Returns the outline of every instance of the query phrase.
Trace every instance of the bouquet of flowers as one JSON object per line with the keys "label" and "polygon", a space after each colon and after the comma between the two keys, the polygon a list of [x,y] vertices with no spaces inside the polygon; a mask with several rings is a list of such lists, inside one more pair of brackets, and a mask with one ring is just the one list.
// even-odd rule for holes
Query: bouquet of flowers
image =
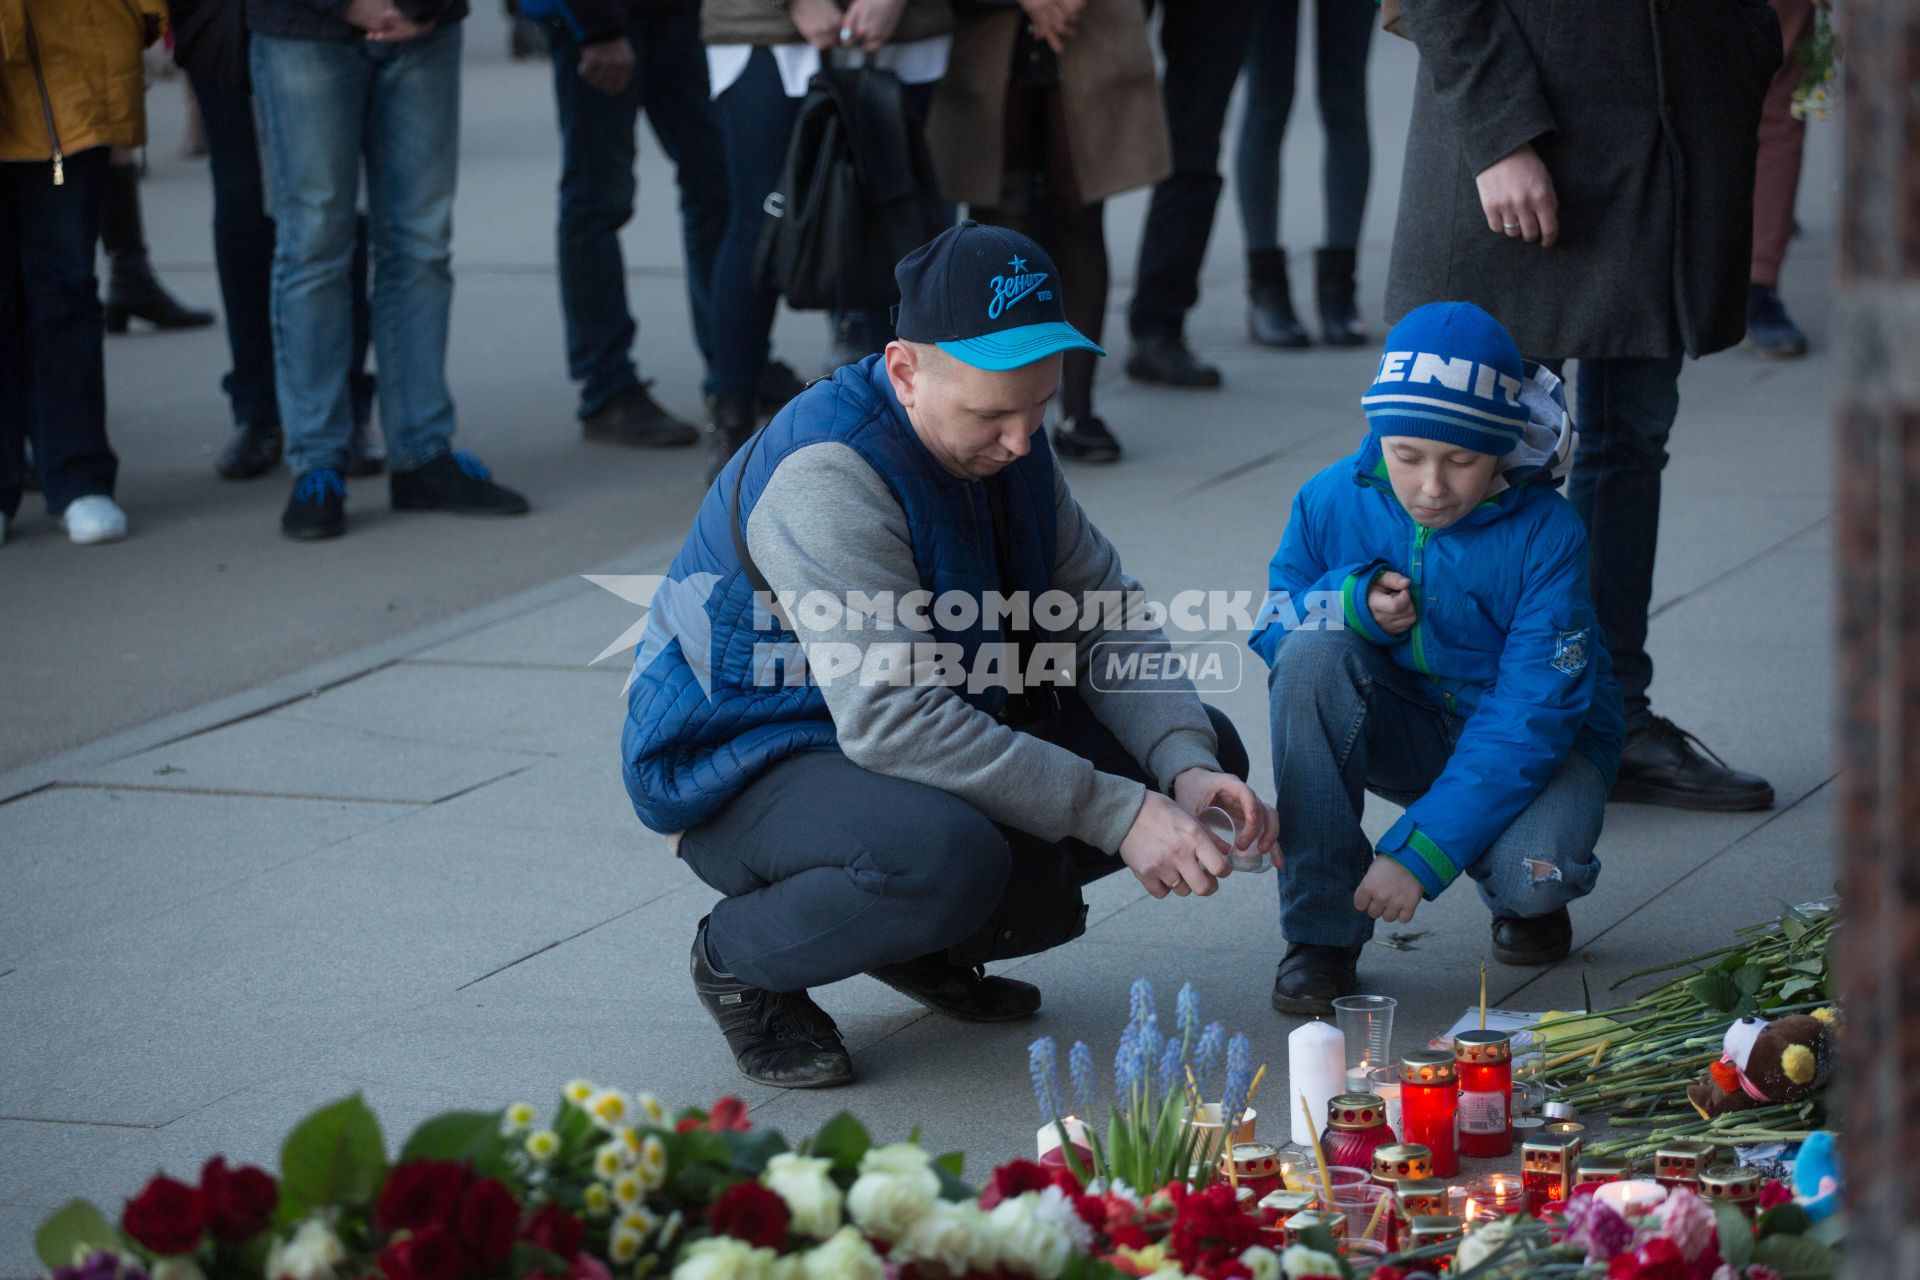
{"label": "bouquet of flowers", "polygon": [[1833,28],[1830,7],[1826,2],[1816,6],[1813,31],[1794,47],[1789,59],[1802,68],[1801,80],[1794,90],[1789,108],[1793,118],[1804,120],[1810,113],[1824,122],[1837,95],[1835,84],[1841,47]]}

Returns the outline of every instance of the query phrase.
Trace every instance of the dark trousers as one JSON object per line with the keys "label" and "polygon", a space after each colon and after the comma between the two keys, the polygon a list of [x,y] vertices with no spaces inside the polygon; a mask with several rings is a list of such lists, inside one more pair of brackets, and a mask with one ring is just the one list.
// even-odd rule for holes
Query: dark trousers
{"label": "dark trousers", "polygon": [[1574,416],[1581,436],[1567,494],[1587,525],[1590,544],[1590,592],[1622,692],[1628,734],[1647,725],[1653,664],[1645,648],[1658,537],[1663,470],[1668,460],[1667,443],[1679,406],[1678,380],[1684,358],[1679,352],[1667,357],[1577,361]]}
{"label": "dark trousers", "polygon": [[49,162],[0,162],[0,514],[11,519],[19,510],[25,473],[25,446],[29,439],[48,512],[57,516],[76,498],[113,493],[118,463],[106,436],[103,347],[104,321],[94,269],[100,198],[108,176],[108,149],[102,146],[65,157],[65,183],[55,186]]}
{"label": "dark trousers", "polygon": [[635,74],[621,94],[606,95],[586,84],[576,72],[581,48],[562,23],[548,24],[562,146],[557,245],[561,297],[570,377],[582,385],[579,413],[585,417],[640,385],[632,353],[637,327],[629,306],[619,231],[633,217],[635,195],[636,123],[642,109],[663,152],[675,165],[689,306],[697,346],[710,365],[713,357],[709,295],[715,258],[727,221],[727,176],[719,127],[712,108],[697,10],[679,8],[662,11],[644,5],[634,8],[627,33],[636,55]]}
{"label": "dark trousers", "polygon": [[[1218,165],[1224,118],[1252,28],[1253,0],[1170,0],[1162,9],[1160,37],[1164,58],[1163,91],[1170,132],[1173,172],[1155,186],[1142,235],[1135,292],[1129,310],[1129,330],[1136,337],[1179,330],[1199,295],[1199,278],[1223,182]],[[1155,0],[1144,0],[1150,12]]]}
{"label": "dark trousers", "polygon": [[[213,245],[233,368],[221,382],[238,424],[278,425],[280,418],[274,383],[273,344],[270,299],[275,227],[269,216],[251,93],[218,77],[188,75],[203,118],[214,204]],[[364,216],[358,221],[352,269],[353,372],[350,391],[356,424],[370,420],[375,381],[365,368],[371,328],[367,299],[367,236]]]}
{"label": "dark trousers", "polygon": [[[963,960],[1018,952],[992,948],[1002,904],[1051,883],[1084,884],[1124,867],[1120,859],[1074,839],[1054,843],[997,823],[947,791],[865,770],[834,751],[789,757],[753,781],[715,817],[683,834],[679,855],[704,882],[726,895],[710,914],[707,938],[714,962],[755,987],[793,992],[951,948]],[[1121,744],[1071,695],[1060,718],[1036,732],[1109,772],[1154,785]],[[1209,707],[1223,769],[1245,779],[1249,763],[1239,735],[1224,715]],[[1071,936],[1076,919],[1059,936]]]}

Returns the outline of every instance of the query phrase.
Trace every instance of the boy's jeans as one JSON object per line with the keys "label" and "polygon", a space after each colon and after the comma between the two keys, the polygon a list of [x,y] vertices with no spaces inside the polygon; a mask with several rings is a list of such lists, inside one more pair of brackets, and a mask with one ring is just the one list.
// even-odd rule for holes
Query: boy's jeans
{"label": "boy's jeans", "polygon": [[[1285,861],[1279,875],[1283,933],[1288,942],[1348,947],[1365,943],[1375,922],[1353,906],[1353,896],[1376,855],[1360,823],[1366,790],[1405,805],[1425,792],[1440,774],[1467,721],[1433,707],[1422,694],[1422,678],[1397,666],[1386,652],[1352,630],[1296,630],[1282,641],[1269,680],[1279,831]],[[1551,913],[1591,890],[1601,866],[1593,851],[1602,825],[1606,788],[1601,771],[1581,752],[1572,750],[1556,775],[1478,861],[1465,868],[1490,908],[1499,917],[1534,917]]]}
{"label": "boy's jeans", "polygon": [[450,239],[457,156],[461,27],[451,25],[399,44],[254,37],[250,54],[255,96],[262,117],[271,209],[276,226],[272,298],[276,388],[292,471],[342,465],[354,425],[349,386],[353,350],[351,278],[359,172],[365,163],[374,274],[371,305],[382,426],[393,471],[413,470],[448,450],[455,415],[444,369],[451,298]]}

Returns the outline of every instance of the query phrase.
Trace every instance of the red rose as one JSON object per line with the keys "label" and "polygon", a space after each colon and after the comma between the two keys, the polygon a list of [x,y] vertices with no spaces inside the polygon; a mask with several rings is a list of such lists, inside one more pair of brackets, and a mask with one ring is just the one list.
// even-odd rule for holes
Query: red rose
{"label": "red rose", "polygon": [[243,1243],[266,1230],[279,1200],[278,1188],[271,1176],[255,1166],[245,1166],[231,1170],[223,1157],[216,1157],[205,1164],[201,1177],[200,1190],[205,1202],[209,1227],[216,1240],[232,1244]]}
{"label": "red rose", "polygon": [[1676,1243],[1664,1237],[1657,1237],[1650,1240],[1635,1253],[1618,1255],[1609,1262],[1609,1280],[1691,1280],[1692,1270]]}
{"label": "red rose", "polygon": [[455,1219],[455,1229],[465,1253],[469,1272],[491,1274],[503,1268],[511,1253],[520,1216],[520,1206],[510,1190],[497,1179],[487,1178],[474,1183],[462,1198]]}
{"label": "red rose", "polygon": [[734,1237],[759,1248],[778,1248],[787,1236],[791,1215],[784,1201],[780,1196],[756,1182],[745,1181],[728,1188],[713,1204],[709,1213],[709,1225],[716,1234]]}
{"label": "red rose", "polygon": [[747,1131],[751,1129],[747,1106],[740,1098],[729,1095],[718,1099],[715,1103],[707,1126],[714,1131]]}
{"label": "red rose", "polygon": [[1758,1204],[1761,1212],[1794,1199],[1792,1190],[1777,1179],[1768,1179],[1763,1184],[1759,1194]]}
{"label": "red rose", "polygon": [[995,1168],[979,1200],[982,1210],[990,1210],[1004,1200],[1014,1198],[1029,1191],[1040,1191],[1053,1184],[1052,1176],[1046,1168],[1032,1161],[1017,1159]]}
{"label": "red rose", "polygon": [[378,1254],[379,1267],[388,1280],[458,1280],[462,1271],[462,1250],[459,1242],[449,1230],[442,1226],[432,1225],[394,1241]]}
{"label": "red rose", "polygon": [[207,1215],[205,1199],[198,1189],[162,1175],[152,1179],[138,1196],[126,1203],[121,1224],[129,1236],[156,1255],[166,1256],[189,1253],[199,1246],[206,1224]]}
{"label": "red rose", "polygon": [[1178,1260],[1183,1268],[1190,1271],[1202,1266],[1218,1265],[1227,1258],[1237,1258],[1246,1248],[1263,1241],[1263,1228],[1254,1217],[1240,1209],[1233,1188],[1225,1183],[1218,1183],[1197,1194],[1176,1195],[1177,1213],[1168,1240],[1168,1252]]}
{"label": "red rose", "polygon": [[376,1204],[375,1225],[382,1234],[402,1229],[419,1230],[431,1226],[448,1224],[473,1176],[464,1165],[446,1161],[413,1161],[399,1166],[390,1174]]}
{"label": "red rose", "polygon": [[522,1238],[541,1248],[565,1258],[572,1258],[580,1249],[585,1229],[581,1221],[556,1204],[549,1202],[531,1216],[523,1232]]}

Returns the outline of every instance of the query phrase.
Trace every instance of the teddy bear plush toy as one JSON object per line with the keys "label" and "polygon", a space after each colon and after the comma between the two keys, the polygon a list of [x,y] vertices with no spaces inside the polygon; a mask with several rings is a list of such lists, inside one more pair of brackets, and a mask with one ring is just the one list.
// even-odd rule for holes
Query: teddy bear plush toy
{"label": "teddy bear plush toy", "polygon": [[1689,1087],[1687,1097],[1704,1119],[1765,1104],[1798,1102],[1814,1094],[1829,1080],[1832,1045],[1829,1023],[1811,1015],[1793,1015],[1769,1021],[1750,1016],[1733,1023],[1724,1036],[1722,1059],[1709,1067],[1709,1077]]}

